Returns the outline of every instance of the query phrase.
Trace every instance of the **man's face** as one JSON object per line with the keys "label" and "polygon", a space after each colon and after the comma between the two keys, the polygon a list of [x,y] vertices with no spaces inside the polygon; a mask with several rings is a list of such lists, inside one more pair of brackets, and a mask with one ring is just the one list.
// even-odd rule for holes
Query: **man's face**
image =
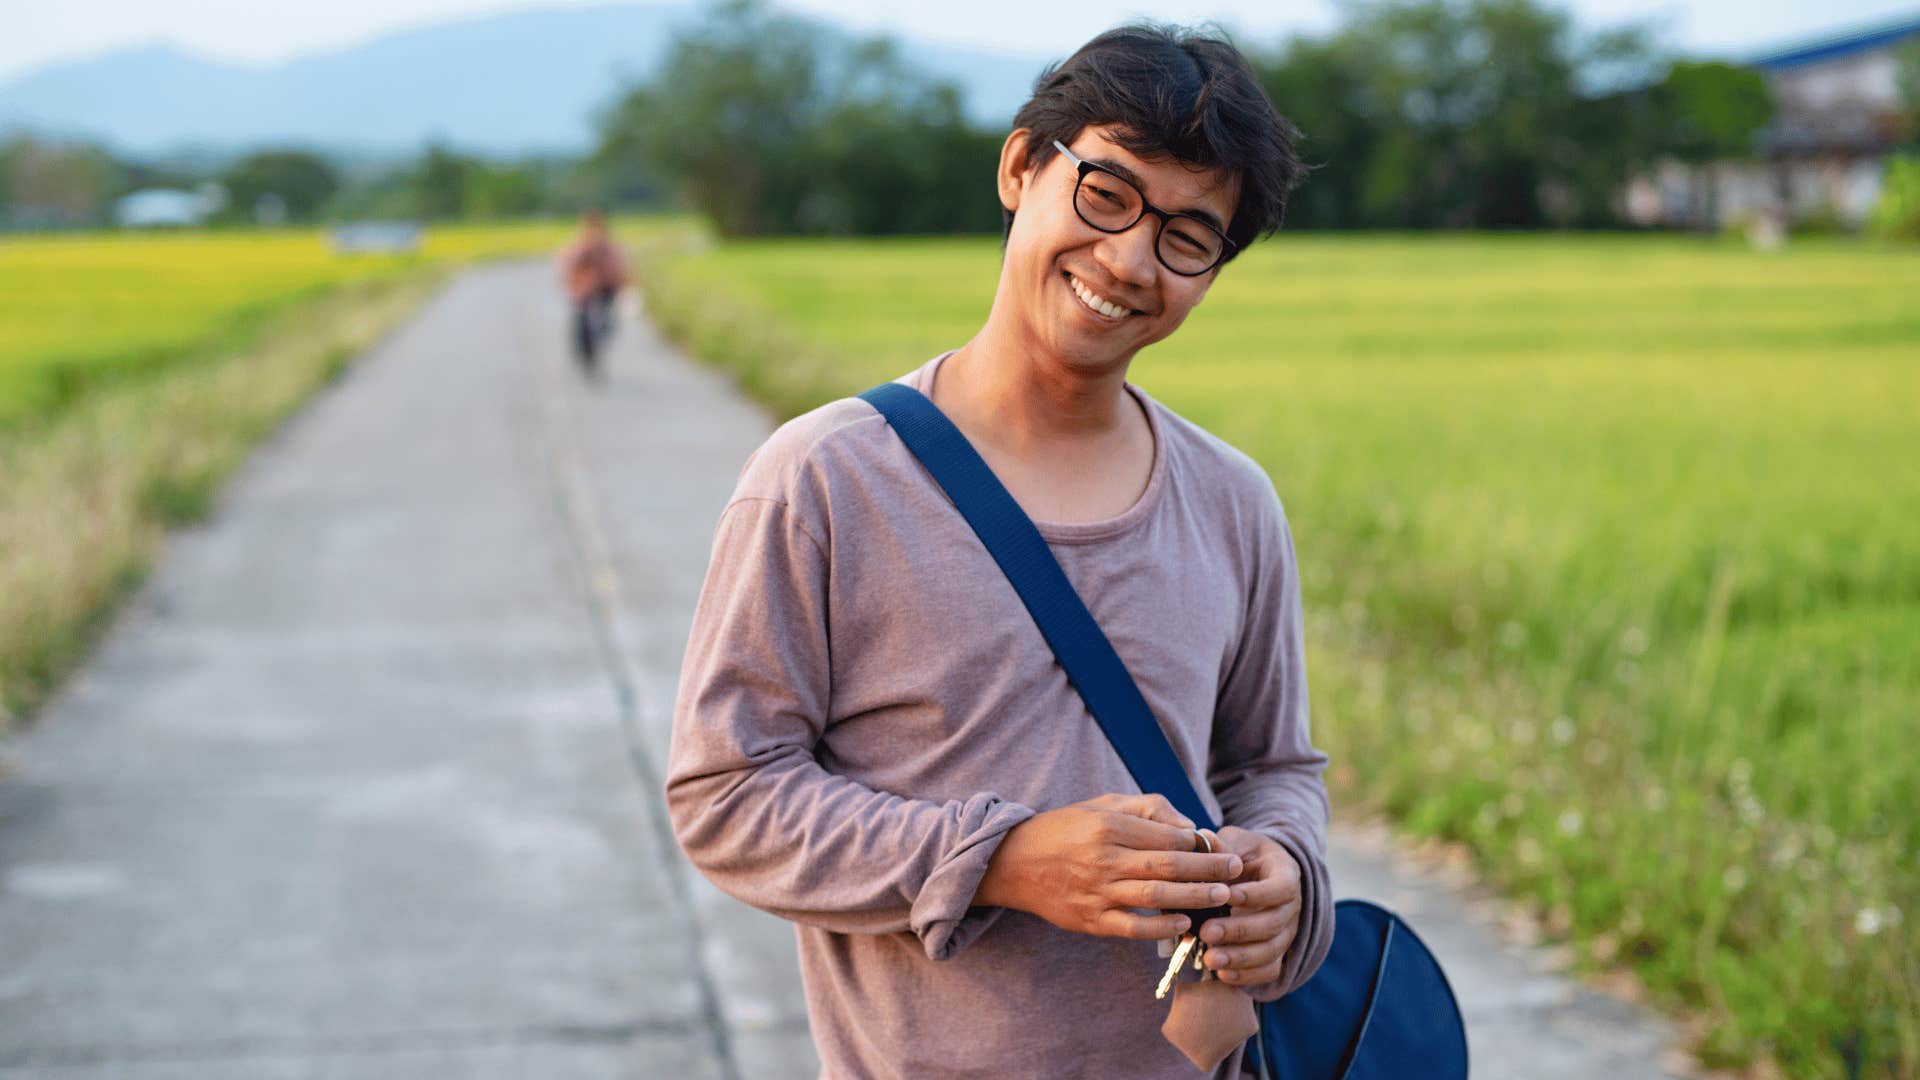
{"label": "man's face", "polygon": [[[1021,333],[1046,354],[1077,367],[1104,368],[1129,360],[1138,350],[1170,335],[1203,298],[1218,269],[1193,278],[1174,273],[1155,256],[1160,219],[1148,212],[1131,228],[1117,235],[1097,230],[1080,218],[1073,203],[1079,173],[1074,164],[1057,153],[1038,170],[1025,168],[1024,132],[1014,133],[1002,161],[1000,180],[1002,201],[1017,212],[1008,239],[999,301],[1009,303]],[[1084,128],[1068,145],[1078,158],[1107,167],[1136,183],[1150,204],[1171,213],[1196,212],[1223,224],[1231,220],[1238,199],[1239,177],[1195,168],[1169,158],[1142,159],[1108,138],[1112,126]],[[1117,315],[1101,310],[1110,304],[1124,310]]]}

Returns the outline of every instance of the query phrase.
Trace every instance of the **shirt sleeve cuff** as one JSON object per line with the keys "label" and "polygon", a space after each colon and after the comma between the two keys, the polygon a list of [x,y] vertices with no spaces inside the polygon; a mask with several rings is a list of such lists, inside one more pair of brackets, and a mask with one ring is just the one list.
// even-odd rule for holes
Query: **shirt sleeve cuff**
{"label": "shirt sleeve cuff", "polygon": [[973,899],[994,855],[1009,830],[1035,815],[1034,809],[989,795],[977,797],[966,816],[978,819],[976,824],[946,853],[923,884],[913,902],[910,914],[911,929],[921,940],[930,959],[943,960],[955,956],[995,924],[1006,909],[973,905]]}

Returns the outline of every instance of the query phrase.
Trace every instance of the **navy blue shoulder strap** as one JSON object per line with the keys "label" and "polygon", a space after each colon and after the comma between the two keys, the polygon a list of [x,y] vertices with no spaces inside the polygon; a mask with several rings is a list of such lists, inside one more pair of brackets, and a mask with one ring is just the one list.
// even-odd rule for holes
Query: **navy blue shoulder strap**
{"label": "navy blue shoulder strap", "polygon": [[1199,798],[1138,687],[1030,519],[959,430],[927,397],[905,384],[887,382],[858,396],[876,408],[947,494],[1015,588],[1070,679],[1142,791],[1161,794],[1201,829],[1218,827]]}

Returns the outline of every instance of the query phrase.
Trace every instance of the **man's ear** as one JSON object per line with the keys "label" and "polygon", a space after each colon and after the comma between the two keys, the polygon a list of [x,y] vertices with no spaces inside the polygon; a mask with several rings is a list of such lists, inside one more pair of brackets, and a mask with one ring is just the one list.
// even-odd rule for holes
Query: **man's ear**
{"label": "man's ear", "polygon": [[1002,147],[997,177],[999,196],[1003,208],[1011,212],[1017,212],[1031,169],[1029,147],[1031,129],[1018,127],[1009,134]]}

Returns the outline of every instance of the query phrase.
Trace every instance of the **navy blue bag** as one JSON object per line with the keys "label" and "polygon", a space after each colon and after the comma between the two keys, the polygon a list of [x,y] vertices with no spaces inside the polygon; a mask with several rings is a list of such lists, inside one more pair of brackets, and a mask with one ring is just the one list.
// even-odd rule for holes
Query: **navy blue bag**
{"label": "navy blue bag", "polygon": [[[1465,1029],[1454,995],[1437,961],[1405,922],[1388,910],[1366,901],[1349,899],[1337,902],[1332,951],[1312,978],[1286,996],[1259,1008],[1259,1032],[1250,1040],[1249,1057],[1261,1074],[1285,1080],[1367,1080],[1410,1077],[1462,1080],[1469,1074]],[[923,393],[890,381],[859,395],[880,412],[956,506],[1018,592],[1069,677],[1142,791],[1161,794],[1202,829],[1219,827],[1200,800],[1139,690],[1036,528],[963,435]],[[1226,909],[1193,913],[1194,925]]]}

